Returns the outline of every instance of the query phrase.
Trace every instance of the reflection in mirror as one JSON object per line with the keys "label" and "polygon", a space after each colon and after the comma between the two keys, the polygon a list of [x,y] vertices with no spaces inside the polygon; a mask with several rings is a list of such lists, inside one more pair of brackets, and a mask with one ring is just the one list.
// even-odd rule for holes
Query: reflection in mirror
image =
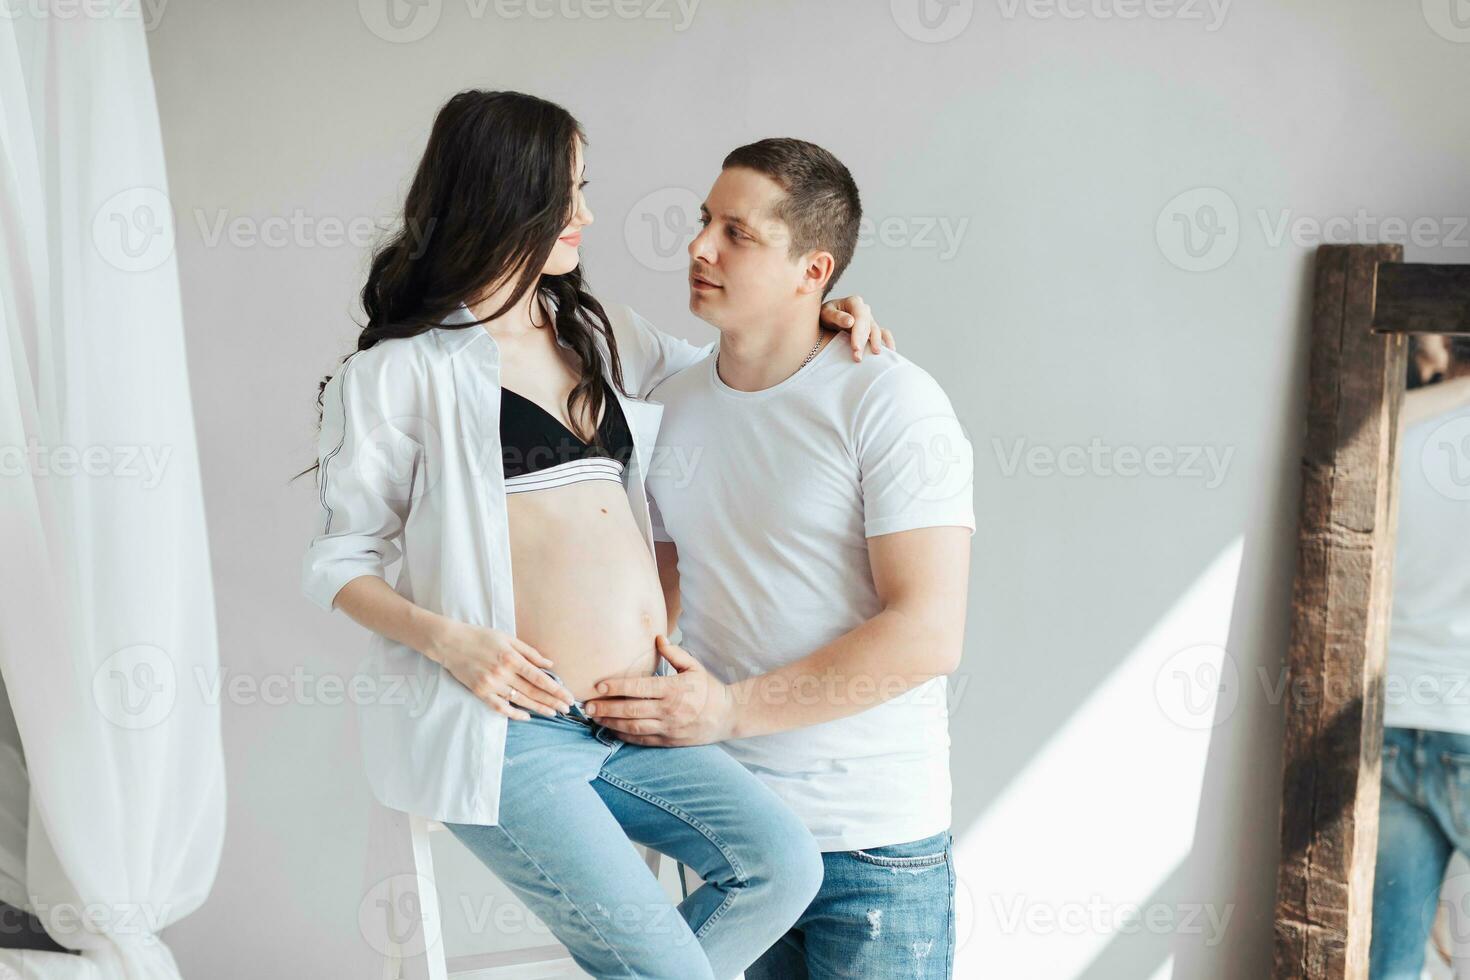
{"label": "reflection in mirror", "polygon": [[1370,977],[1374,980],[1461,980],[1470,976],[1470,849],[1470,336],[1414,335],[1411,342],[1399,458],[1398,524],[1384,697],[1384,738],[1378,848],[1375,868]]}

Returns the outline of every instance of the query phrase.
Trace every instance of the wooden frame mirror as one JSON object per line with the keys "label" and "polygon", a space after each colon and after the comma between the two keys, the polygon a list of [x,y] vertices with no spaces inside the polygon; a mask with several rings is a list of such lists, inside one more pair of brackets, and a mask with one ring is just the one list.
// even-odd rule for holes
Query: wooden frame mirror
{"label": "wooden frame mirror", "polygon": [[1470,265],[1403,264],[1400,245],[1323,246],[1317,251],[1298,541],[1287,670],[1282,802],[1273,966],[1275,980],[1358,980],[1368,975],[1383,739],[1384,681],[1396,529],[1400,426],[1410,333],[1470,334]]}

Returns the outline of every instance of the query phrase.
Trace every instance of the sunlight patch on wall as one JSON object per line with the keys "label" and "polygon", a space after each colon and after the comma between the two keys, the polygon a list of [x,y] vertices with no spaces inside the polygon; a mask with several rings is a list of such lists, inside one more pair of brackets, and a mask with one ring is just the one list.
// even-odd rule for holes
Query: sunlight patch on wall
{"label": "sunlight patch on wall", "polygon": [[[1227,911],[1200,907],[1209,897],[1154,894],[1187,856],[1192,842],[1207,755],[1214,729],[1229,720],[1239,699],[1240,679],[1235,660],[1225,652],[1243,549],[1239,536],[1218,554],[987,810],[956,842],[958,871],[956,975],[1076,977],[1115,939],[1140,934],[1219,942],[1216,928]],[[1166,980],[1168,962],[1152,978]]]}

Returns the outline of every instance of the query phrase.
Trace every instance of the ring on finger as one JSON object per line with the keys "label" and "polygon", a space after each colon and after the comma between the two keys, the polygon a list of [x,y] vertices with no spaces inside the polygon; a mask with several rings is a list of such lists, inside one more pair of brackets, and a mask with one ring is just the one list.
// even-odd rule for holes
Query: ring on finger
{"label": "ring on finger", "polygon": [[519,703],[529,711],[533,711],[539,714],[546,710],[545,706],[513,686],[509,688],[510,693],[509,697],[517,698]]}

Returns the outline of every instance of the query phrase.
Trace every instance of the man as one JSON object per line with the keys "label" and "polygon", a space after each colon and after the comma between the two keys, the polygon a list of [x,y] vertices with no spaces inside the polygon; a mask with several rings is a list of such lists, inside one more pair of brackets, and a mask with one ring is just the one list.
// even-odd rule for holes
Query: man
{"label": "man", "polygon": [[1369,970],[1370,980],[1397,980],[1420,977],[1446,870],[1456,850],[1470,855],[1470,611],[1470,337],[1414,336],[1411,363],[1419,376],[1404,400],[1401,417],[1397,528],[1393,574],[1393,596],[1387,647],[1381,788]]}
{"label": "man", "polygon": [[660,637],[659,649],[678,673],[661,677],[607,679],[587,710],[629,742],[662,746],[717,742],[766,782],[801,816],[823,850],[825,881],[798,923],[746,973],[746,978],[950,976],[954,943],[954,881],[945,676],[957,669],[961,655],[973,519],[971,448],[944,393],[926,372],[892,351],[853,366],[819,323],[820,305],[855,251],[861,212],[858,190],[846,168],[829,152],[803,141],[771,138],[731,152],[702,209],[703,229],[691,244],[690,309],[721,332],[714,354],[669,379],[650,395],[667,407],[648,483],[671,626],[677,619],[690,653]]}

